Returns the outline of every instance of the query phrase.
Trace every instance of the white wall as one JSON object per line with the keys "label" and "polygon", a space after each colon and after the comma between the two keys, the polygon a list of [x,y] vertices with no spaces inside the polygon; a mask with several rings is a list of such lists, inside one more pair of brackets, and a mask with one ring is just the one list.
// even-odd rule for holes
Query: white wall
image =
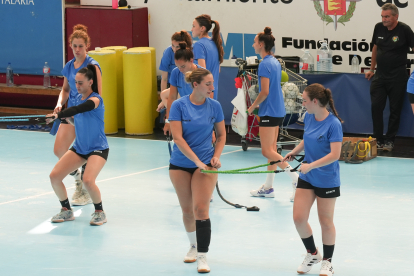
{"label": "white wall", "polygon": [[[356,46],[368,46],[363,42],[371,42],[374,25],[381,20],[381,11],[378,2],[384,2],[392,0],[366,0],[356,2],[356,8],[350,20],[343,25],[339,23],[335,31],[333,23],[327,24],[320,19],[314,6],[319,2],[324,9],[324,1],[301,0],[161,0],[128,0],[128,4],[134,6],[143,6],[148,7],[150,16],[149,28],[150,38],[150,46],[155,47],[157,51],[157,63],[159,63],[164,49],[170,45],[170,38],[173,33],[182,29],[190,30],[193,19],[197,16],[204,13],[211,15],[212,19],[220,22],[222,35],[226,44],[228,33],[255,34],[263,30],[265,26],[270,26],[276,39],[276,54],[283,56],[302,56],[302,51],[291,46],[283,48],[282,43],[283,38],[289,38],[301,40],[318,40],[326,38],[330,41],[345,41],[354,42]],[[358,49],[354,51],[334,50],[334,54],[343,58],[342,65],[334,65],[334,71],[341,72],[350,72],[349,55],[358,54],[364,59],[371,56],[371,51],[362,51]],[[400,8],[400,20],[414,28],[414,20],[412,16],[414,9],[414,0],[393,0],[397,4],[409,4],[404,8]],[[82,0],[82,4],[102,4],[111,5],[111,0]],[[346,0],[347,11],[352,2]],[[311,54],[316,58],[316,50],[311,50]],[[234,47],[244,47],[240,43]],[[229,64],[228,59],[223,65]],[[409,59],[414,58],[410,53]]]}

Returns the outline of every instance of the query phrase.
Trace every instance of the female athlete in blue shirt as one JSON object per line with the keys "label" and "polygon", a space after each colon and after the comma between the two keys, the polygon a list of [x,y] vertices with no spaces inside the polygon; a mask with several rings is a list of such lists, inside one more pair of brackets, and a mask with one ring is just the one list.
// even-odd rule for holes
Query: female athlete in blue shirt
{"label": "female athlete in blue shirt", "polygon": [[408,97],[412,107],[412,109],[414,114],[414,72],[412,72],[409,78],[407,85],[407,91]]}
{"label": "female athlete in blue shirt", "polygon": [[[215,84],[215,91],[211,94],[211,98],[218,99],[218,89],[219,79],[220,65],[223,61],[224,52],[222,44],[222,40],[220,34],[220,27],[219,22],[211,19],[210,15],[202,14],[194,19],[192,26],[192,37],[198,37],[199,39],[193,46],[194,58],[201,67],[205,68],[211,72],[213,76]],[[210,38],[208,33],[212,27],[213,23],[215,26],[213,30],[212,37]]]}
{"label": "female athlete in blue shirt", "polygon": [[[175,143],[170,161],[170,178],[175,188],[183,214],[183,221],[190,243],[190,249],[183,262],[197,262],[198,272],[210,272],[206,257],[210,243],[211,233],[211,226],[209,216],[210,199],[217,181],[217,174],[207,174],[201,173],[200,169],[216,170],[221,167],[220,156],[224,147],[226,138],[223,112],[220,103],[209,97],[214,89],[213,84],[214,80],[212,74],[206,69],[199,68],[186,73],[186,81],[192,84],[193,91],[189,96],[185,96],[173,102],[170,110],[169,117],[173,138]],[[213,147],[211,139],[214,128],[217,134],[216,146]]]}
{"label": "female athlete in blue shirt", "polygon": [[[259,126],[260,140],[263,156],[267,158],[268,162],[273,161],[280,161],[284,158],[277,152],[277,139],[279,132],[279,128],[282,124],[286,114],[284,105],[284,101],[280,83],[281,83],[281,66],[277,59],[271,54],[275,39],[270,28],[266,27],[263,32],[260,33],[255,37],[253,47],[256,53],[260,55],[263,60],[259,65],[258,69],[259,85],[259,94],[248,110],[250,116],[256,108],[260,105],[259,111],[260,121]],[[253,190],[249,193],[253,196],[262,197],[274,197],[273,181],[275,176],[275,173],[269,173],[265,183],[257,190]],[[272,171],[276,170],[277,166],[285,170],[291,178],[293,191],[290,201],[294,201],[295,190],[298,177],[298,173],[291,172],[291,168],[287,162],[282,162],[275,165],[269,166],[268,170]]]}
{"label": "female athlete in blue shirt", "polygon": [[101,196],[99,189],[95,183],[96,178],[106,162],[109,152],[109,148],[104,131],[104,105],[97,84],[97,70],[95,65],[90,65],[79,70],[75,78],[76,87],[79,94],[76,98],[73,106],[60,112],[46,115],[53,118],[48,120],[48,122],[56,119],[69,118],[74,116],[76,136],[76,139],[72,147],[62,156],[53,169],[50,175],[51,184],[62,205],[61,212],[56,215],[52,218],[52,222],[63,222],[75,219],[68,198],[66,189],[62,181],[68,173],[88,162],[83,177],[83,182],[92,199],[95,206],[95,211],[90,222],[91,225],[101,225],[107,222],[106,216],[103,210]]}
{"label": "female athlete in blue shirt", "polygon": [[161,103],[158,105],[157,110],[158,112],[162,109],[167,106],[167,102],[169,94],[169,90],[168,86],[170,79],[172,71],[176,68],[174,56],[177,50],[180,48],[179,45],[180,42],[185,42],[188,47],[192,50],[192,39],[190,34],[187,31],[183,30],[182,31],[174,33],[171,38],[171,46],[164,50],[164,51],[159,68],[161,72],[161,95],[160,93]]}
{"label": "female athlete in blue shirt", "polygon": [[[167,99],[167,105],[166,118],[170,117],[169,116],[169,111],[173,102],[178,98],[191,94],[193,90],[191,84],[185,81],[185,73],[190,72],[198,68],[203,68],[199,65],[194,63],[193,60],[194,56],[192,51],[184,41],[179,43],[180,48],[176,52],[174,56],[175,58],[175,63],[177,67],[173,69],[171,74],[170,81],[169,95]],[[165,136],[170,130],[170,126],[167,119],[164,129]]]}
{"label": "female athlete in blue shirt", "polygon": [[[297,230],[307,250],[307,255],[302,263],[296,271],[301,274],[309,272],[313,264],[322,261],[320,275],[332,276],[333,272],[331,261],[334,249],[336,233],[333,221],[336,198],[340,196],[340,173],[338,160],[340,156],[343,136],[341,121],[335,108],[331,91],[318,84],[312,84],[307,87],[303,93],[303,105],[307,110],[304,121],[305,126],[303,139],[298,146],[285,156],[284,160],[290,160],[305,149],[305,159],[300,168],[300,174],[293,209],[293,219]],[[316,199],[319,221],[322,229],[323,257],[315,245],[311,228],[308,222],[310,210]],[[329,112],[327,108],[328,104],[333,113]]]}
{"label": "female athlete in blue shirt", "polygon": [[[55,108],[54,113],[59,113],[66,102],[68,108],[75,104],[75,100],[78,95],[75,82],[75,77],[78,71],[89,64],[93,64],[95,66],[97,73],[97,86],[101,92],[101,71],[99,64],[93,59],[87,55],[87,49],[90,44],[90,39],[87,33],[87,27],[83,25],[79,24],[73,27],[73,32],[69,39],[71,48],[73,49],[74,58],[68,62],[62,70],[62,74],[64,77],[64,83]],[[66,120],[62,120],[56,135],[54,147],[54,154],[60,159],[65,154],[76,137],[73,125],[67,123]],[[70,175],[74,176],[76,181],[76,190],[72,197],[73,201],[72,202],[73,205],[84,205],[92,203],[92,201],[87,191],[83,188],[80,168],[70,172]]]}

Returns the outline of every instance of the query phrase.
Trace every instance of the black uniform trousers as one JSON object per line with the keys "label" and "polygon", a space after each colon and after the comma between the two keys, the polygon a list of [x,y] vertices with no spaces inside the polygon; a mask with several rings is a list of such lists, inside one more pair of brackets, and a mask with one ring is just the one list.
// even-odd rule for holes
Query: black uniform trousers
{"label": "black uniform trousers", "polygon": [[[406,92],[408,77],[406,81],[385,80],[377,79],[373,80],[370,87],[371,103],[371,109],[373,125],[373,136],[381,143],[389,141],[394,142],[397,133],[399,128],[400,117]],[[385,137],[383,136],[384,131],[383,112],[386,105],[387,98],[389,98],[390,115],[388,123],[388,128]]]}

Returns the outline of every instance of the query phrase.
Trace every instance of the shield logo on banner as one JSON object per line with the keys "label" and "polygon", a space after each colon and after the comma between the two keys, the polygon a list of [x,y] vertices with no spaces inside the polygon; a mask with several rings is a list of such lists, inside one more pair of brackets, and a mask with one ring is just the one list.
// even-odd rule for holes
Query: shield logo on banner
{"label": "shield logo on banner", "polygon": [[[356,6],[356,2],[360,1],[362,0],[311,0],[314,2],[314,6],[316,10],[318,15],[322,21],[327,22],[326,25],[333,23],[336,32],[338,23],[340,23],[343,25],[351,19],[355,10]],[[325,2],[324,3],[324,8],[322,8],[321,1]],[[347,10],[346,2],[350,2]]]}

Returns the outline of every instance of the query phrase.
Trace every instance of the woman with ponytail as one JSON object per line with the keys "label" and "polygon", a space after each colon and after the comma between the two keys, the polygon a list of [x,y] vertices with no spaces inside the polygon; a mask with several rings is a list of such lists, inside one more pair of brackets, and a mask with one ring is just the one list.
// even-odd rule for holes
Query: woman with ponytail
{"label": "woman with ponytail", "polygon": [[[260,93],[254,102],[248,110],[250,115],[260,104],[259,112],[260,120],[259,127],[261,148],[263,156],[268,159],[268,162],[273,161],[280,161],[284,158],[277,152],[277,139],[279,132],[279,128],[282,124],[286,114],[284,105],[284,101],[280,83],[281,83],[281,66],[277,59],[272,54],[272,49],[276,43],[270,27],[266,27],[263,32],[260,33],[255,37],[253,47],[256,53],[263,59],[258,68],[259,86]],[[258,197],[274,197],[273,181],[275,176],[275,173],[269,173],[265,182],[259,189],[250,191],[250,195]],[[290,200],[294,201],[296,185],[298,177],[297,172],[291,172],[292,168],[287,162],[281,162],[268,167],[268,171],[274,171],[278,166],[286,172],[291,179],[293,191]]]}
{"label": "woman with ponytail", "polygon": [[[293,209],[293,221],[307,251],[307,254],[302,264],[298,267],[297,271],[300,275],[309,272],[314,264],[322,261],[320,275],[332,276],[334,272],[331,263],[335,245],[336,231],[333,221],[336,198],[340,196],[340,173],[338,160],[340,156],[343,134],[341,125],[342,121],[335,108],[331,91],[319,84],[312,84],[307,87],[303,93],[303,105],[307,110],[304,121],[305,129],[303,140],[289,153],[285,156],[284,160],[289,161],[294,156],[305,150],[305,159],[300,168],[300,172]],[[316,199],[319,220],[322,232],[323,256],[315,245],[311,228],[308,222],[310,210]],[[332,113],[326,108],[330,107]]]}
{"label": "woman with ponytail", "polygon": [[171,40],[171,45],[164,50],[159,69],[161,72],[161,92],[160,97],[162,101],[158,106],[157,109],[158,112],[166,106],[169,93],[170,76],[173,69],[176,68],[174,57],[175,52],[180,48],[179,43],[181,42],[185,42],[188,48],[192,49],[192,39],[190,34],[187,31],[183,30],[182,31],[176,32],[172,35]]}
{"label": "woman with ponytail", "polygon": [[74,220],[75,218],[69,202],[66,189],[62,180],[72,171],[88,162],[83,175],[83,182],[85,187],[90,195],[95,206],[95,211],[90,222],[91,225],[101,225],[107,222],[106,215],[102,207],[101,195],[99,189],[95,183],[95,180],[105,164],[109,153],[109,148],[104,131],[104,107],[103,100],[99,93],[98,80],[97,76],[99,71],[95,65],[90,64],[78,71],[75,77],[76,88],[79,94],[73,99],[73,105],[65,110],[54,113],[46,116],[51,117],[48,122],[58,119],[70,118],[74,115],[76,139],[72,147],[62,156],[53,169],[50,175],[50,180],[53,188],[62,206],[61,211],[50,220],[55,223]]}
{"label": "woman with ponytail", "polygon": [[[220,26],[218,21],[212,20],[210,16],[205,14],[202,14],[194,19],[192,26],[192,36],[200,39],[196,43],[195,41],[193,48],[194,54],[194,58],[200,66],[210,71],[213,75],[214,80],[216,84],[215,90],[211,95],[211,97],[217,100],[218,94],[218,87],[219,79],[220,65],[223,61],[224,52],[222,44],[222,40],[220,34]],[[211,39],[208,33],[212,27],[213,23],[214,27]]]}
{"label": "woman with ponytail", "polygon": [[164,134],[166,135],[170,131],[169,120],[168,122],[169,115],[169,111],[173,102],[177,99],[184,96],[191,94],[193,90],[191,84],[185,81],[185,75],[187,72],[191,72],[198,68],[203,68],[199,65],[194,63],[194,56],[192,51],[184,41],[179,43],[180,48],[176,51],[174,57],[176,66],[171,73],[170,81],[169,96],[165,98],[167,99],[166,122],[164,128]]}
{"label": "woman with ponytail", "polygon": [[[211,271],[207,263],[206,255],[209,249],[211,234],[211,226],[209,214],[210,199],[215,187],[217,179],[217,174],[210,174],[202,173],[201,170],[216,170],[221,167],[220,156],[225,144],[226,137],[223,112],[220,103],[209,97],[214,89],[214,80],[212,75],[207,69],[198,68],[185,73],[185,80],[192,86],[192,93],[182,97],[172,103],[169,118],[172,133],[175,144],[171,155],[169,171],[171,181],[177,194],[182,211],[184,224],[190,244],[190,249],[184,258],[184,262],[189,263],[197,261],[197,268],[199,273],[206,273]],[[211,139],[213,129],[216,129],[217,137],[216,146],[212,148]]]}
{"label": "woman with ponytail", "polygon": [[[87,32],[87,27],[83,25],[79,24],[74,26],[73,31],[69,39],[74,56],[74,58],[68,62],[62,70],[62,74],[64,77],[64,82],[58,100],[57,104],[54,110],[54,115],[61,111],[66,102],[68,108],[73,106],[78,93],[76,86],[75,76],[80,69],[85,67],[89,64],[95,65],[97,81],[95,83],[101,92],[102,81],[101,83],[101,69],[97,61],[87,55],[87,50],[90,45],[90,38]],[[75,128],[65,120],[58,121],[57,119],[52,129],[51,134],[56,136],[54,147],[54,154],[60,159],[67,151],[75,139]],[[87,191],[83,186],[82,181],[82,174],[85,168],[85,164],[80,171],[80,169],[76,169],[70,172],[70,175],[74,177],[76,182],[76,188],[72,198],[72,205],[86,205],[92,203],[92,200]],[[53,130],[58,128],[57,132]]]}

